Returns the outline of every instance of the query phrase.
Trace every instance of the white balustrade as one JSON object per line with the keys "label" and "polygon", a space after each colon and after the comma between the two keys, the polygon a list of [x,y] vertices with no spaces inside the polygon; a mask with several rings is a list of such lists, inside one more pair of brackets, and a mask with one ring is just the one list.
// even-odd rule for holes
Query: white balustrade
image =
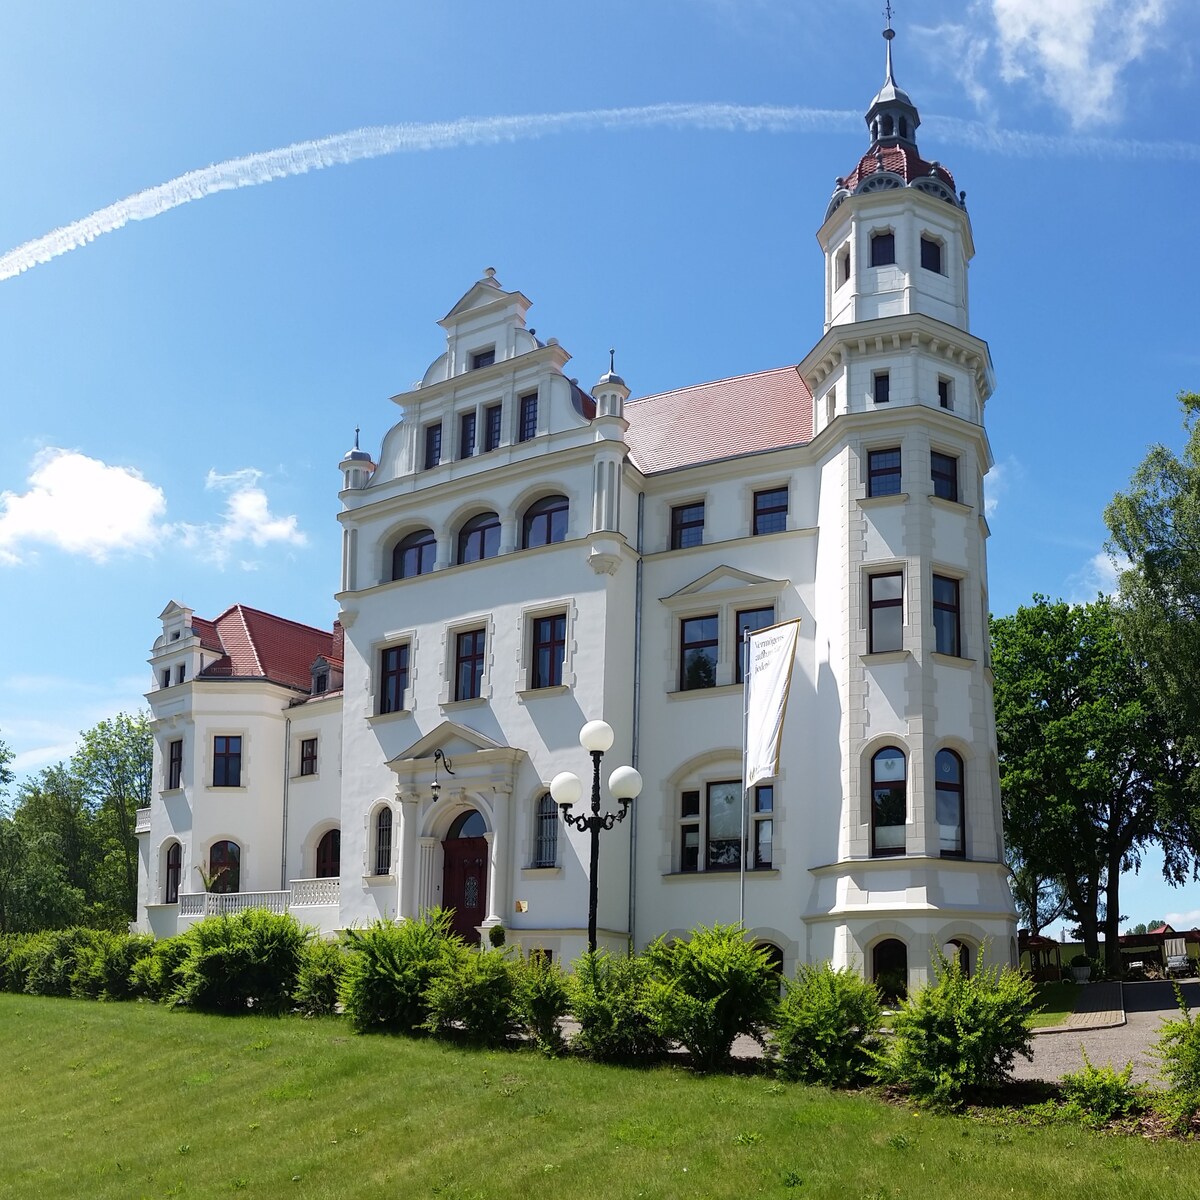
{"label": "white balustrade", "polygon": [[291,880],[291,908],[311,906],[334,906],[340,903],[340,881],[337,877]]}
{"label": "white balustrade", "polygon": [[178,917],[204,917],[242,912],[251,909],[263,909],[280,914],[286,913],[291,895],[288,891],[244,892],[220,894],[210,893],[180,893]]}
{"label": "white balustrade", "polygon": [[206,893],[182,893],[178,894],[178,917],[203,917],[206,913]]}
{"label": "white balustrade", "polygon": [[139,834],[149,832],[151,825],[151,807],[145,807],[136,809],[135,820],[135,833]]}

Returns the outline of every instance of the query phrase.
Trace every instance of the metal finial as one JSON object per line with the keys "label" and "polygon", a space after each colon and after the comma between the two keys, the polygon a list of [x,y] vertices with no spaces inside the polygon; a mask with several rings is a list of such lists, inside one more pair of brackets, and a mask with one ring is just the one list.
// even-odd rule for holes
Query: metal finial
{"label": "metal finial", "polygon": [[886,19],[886,29],[884,35],[886,37],[894,36],[894,32],[891,28],[892,18],[892,7],[891,0],[887,0],[884,11]]}
{"label": "metal finial", "polygon": [[615,349],[610,347],[610,373],[615,373]]}
{"label": "metal finial", "polygon": [[360,430],[359,426],[355,426],[355,439],[354,446],[355,450],[359,450],[359,440]]}

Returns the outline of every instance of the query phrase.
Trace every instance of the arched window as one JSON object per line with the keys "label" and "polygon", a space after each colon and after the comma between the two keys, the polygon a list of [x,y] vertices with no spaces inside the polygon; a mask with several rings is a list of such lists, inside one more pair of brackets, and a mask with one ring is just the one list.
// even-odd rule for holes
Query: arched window
{"label": "arched window", "polygon": [[872,796],[872,854],[876,856],[898,855],[905,853],[906,790],[906,760],[903,751],[895,747],[888,747],[875,754],[872,760],[871,782]]}
{"label": "arched window", "polygon": [[498,554],[500,539],[500,523],[498,515],[494,512],[486,512],[477,515],[466,522],[459,531],[457,541],[457,562],[461,564],[473,562],[492,557]]}
{"label": "arched window", "polygon": [[223,840],[213,844],[209,852],[209,872],[211,880],[208,890],[215,894],[233,894],[240,891],[240,846],[233,841]]}
{"label": "arched window", "polygon": [[971,969],[970,951],[968,945],[958,938],[954,938],[945,943],[942,948],[942,953],[948,960],[957,961],[961,971],[964,976],[970,975]]}
{"label": "arched window", "polygon": [[561,495],[551,495],[536,501],[525,511],[522,522],[522,547],[527,549],[564,541],[567,533],[569,506],[568,498]]}
{"label": "arched window", "polygon": [[182,857],[182,850],[179,841],[173,841],[167,851],[165,862],[164,897],[164,903],[172,904],[177,902],[180,888]]}
{"label": "arched window", "polygon": [[410,534],[401,540],[393,550],[391,579],[395,580],[408,578],[429,573],[433,570],[436,553],[436,539],[432,530],[427,528]]}
{"label": "arched window", "polygon": [[318,844],[316,854],[316,878],[335,878],[340,876],[340,831],[336,829],[331,829],[324,834]]}
{"label": "arched window", "polygon": [[889,115],[884,115],[882,119],[881,132],[883,137],[890,137],[893,133],[893,118]]}
{"label": "arched window", "polygon": [[486,824],[482,815],[475,809],[469,809],[458,816],[452,824],[447,836],[447,840],[451,840],[482,837],[486,832]]}
{"label": "arched window", "polygon": [[935,761],[936,777],[936,812],[939,835],[939,847],[941,856],[963,857],[965,853],[963,769],[962,759],[953,750],[943,749],[937,753]]}
{"label": "arched window", "polygon": [[389,875],[391,870],[392,814],[390,807],[385,806],[380,808],[376,816],[374,834],[374,874],[378,876]]}
{"label": "arched window", "polygon": [[558,807],[548,793],[539,799],[536,810],[536,828],[535,849],[533,865],[537,867],[554,867],[557,863],[557,841],[559,816]]}
{"label": "arched window", "polygon": [[782,984],[784,973],[784,955],[782,949],[774,943],[763,941],[756,943],[756,948],[765,954],[769,968]]}
{"label": "arched window", "polygon": [[894,938],[882,940],[874,947],[872,955],[872,976],[885,1001],[897,1001],[906,997],[908,978],[907,947],[903,942]]}

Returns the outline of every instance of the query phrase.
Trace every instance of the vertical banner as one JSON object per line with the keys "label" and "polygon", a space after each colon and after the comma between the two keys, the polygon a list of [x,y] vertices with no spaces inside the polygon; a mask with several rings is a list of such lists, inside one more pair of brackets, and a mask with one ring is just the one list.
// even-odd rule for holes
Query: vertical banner
{"label": "vertical banner", "polygon": [[784,718],[792,675],[799,628],[799,619],[752,632],[749,636],[749,660],[745,676],[746,700],[746,766],[745,789],[749,789],[761,780],[774,778],[778,771],[778,760]]}

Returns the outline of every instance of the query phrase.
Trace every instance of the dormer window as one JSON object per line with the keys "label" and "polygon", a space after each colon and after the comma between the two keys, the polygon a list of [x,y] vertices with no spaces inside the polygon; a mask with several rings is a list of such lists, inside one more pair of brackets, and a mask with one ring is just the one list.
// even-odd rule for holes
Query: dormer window
{"label": "dormer window", "polygon": [[320,694],[324,693],[328,690],[329,682],[329,677],[328,672],[324,671],[314,673],[312,689],[313,694]]}
{"label": "dormer window", "polygon": [[940,242],[931,238],[923,236],[920,241],[921,263],[922,268],[942,275],[942,246]]}
{"label": "dormer window", "polygon": [[880,231],[871,234],[870,251],[870,266],[876,267],[895,263],[895,234],[891,231]]}
{"label": "dormer window", "polygon": [[496,352],[494,346],[487,349],[475,352],[471,355],[471,370],[477,370],[492,366],[496,360]]}

